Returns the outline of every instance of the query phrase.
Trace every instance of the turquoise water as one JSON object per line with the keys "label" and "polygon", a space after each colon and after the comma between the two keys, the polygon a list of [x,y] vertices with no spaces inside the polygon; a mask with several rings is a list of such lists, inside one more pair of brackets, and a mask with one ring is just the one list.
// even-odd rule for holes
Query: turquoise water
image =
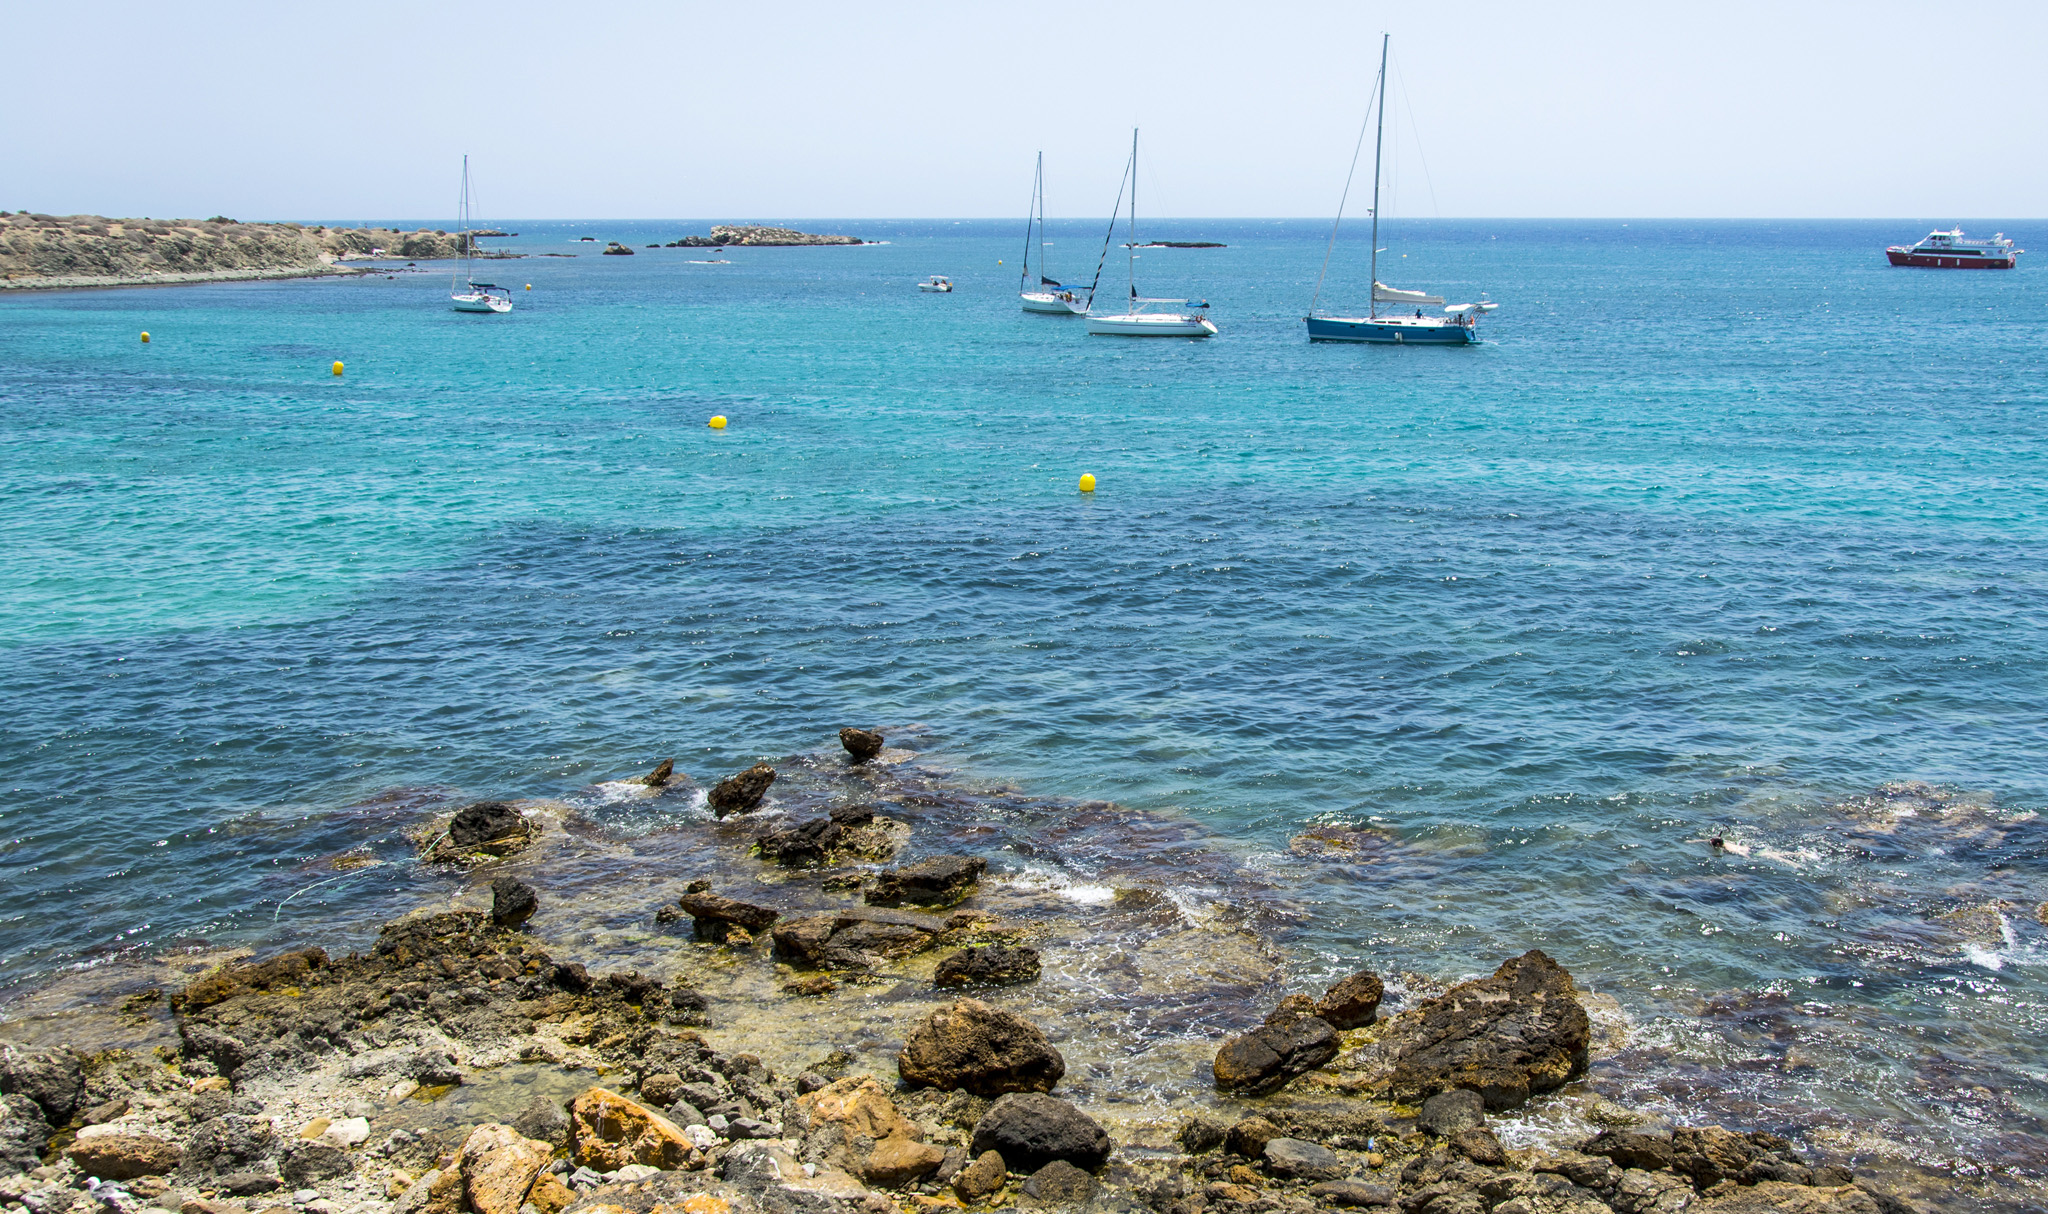
{"label": "turquoise water", "polygon": [[[582,255],[491,263],[489,276],[522,288],[505,318],[447,312],[444,274],[0,297],[0,489],[5,495],[1,981],[193,940],[354,939],[369,900],[416,896],[404,874],[316,887],[305,863],[391,828],[373,807],[465,794],[557,796],[670,756],[700,776],[825,748],[840,724],[878,723],[960,777],[1191,821],[1215,841],[1305,976],[1355,960],[1453,978],[1539,944],[1631,1012],[1640,1054],[1621,1087],[1797,1116],[1839,1109],[1958,1167],[2039,1166],[2048,1109],[2048,935],[2032,907],[2048,898],[2048,598],[2048,293],[2039,274],[1895,271],[1880,252],[1932,223],[1434,222],[1395,229],[1386,280],[1502,303],[1471,350],[1308,346],[1299,326],[1327,234],[1320,222],[1159,222],[1148,237],[1227,240],[1227,250],[1144,252],[1141,290],[1208,297],[1222,335],[1208,342],[1113,340],[1014,306],[1018,224],[807,221],[886,246],[598,254],[583,234],[640,245],[704,229],[701,223],[522,224],[511,248]],[[1102,241],[1097,223],[1053,224],[1053,272],[1087,282]],[[1079,876],[1175,875],[1173,855],[1056,856]],[[1340,243],[1327,302],[1355,303],[1365,282],[1363,236]],[[1344,862],[1297,834],[1336,826]],[[932,272],[954,277],[950,297],[912,289]]]}

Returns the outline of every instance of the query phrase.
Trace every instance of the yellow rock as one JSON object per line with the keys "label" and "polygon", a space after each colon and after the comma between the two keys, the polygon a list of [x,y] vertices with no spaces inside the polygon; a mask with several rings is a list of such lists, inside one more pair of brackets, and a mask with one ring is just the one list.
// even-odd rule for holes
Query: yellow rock
{"label": "yellow rock", "polygon": [[387,1174],[384,1186],[384,1193],[388,1200],[398,1200],[417,1180],[404,1170],[394,1169]]}
{"label": "yellow rock", "polygon": [[845,1078],[797,1099],[798,1119],[809,1133],[834,1128],[837,1140],[826,1152],[825,1163],[839,1167],[867,1183],[891,1187],[904,1184],[935,1169],[944,1158],[944,1150],[923,1141],[924,1130],[901,1115],[883,1087],[869,1075]]}
{"label": "yellow rock", "polygon": [[231,1084],[226,1078],[218,1076],[212,1076],[201,1079],[194,1083],[191,1090],[196,1093],[223,1091],[231,1091]]}
{"label": "yellow rock", "polygon": [[534,1182],[551,1159],[552,1149],[547,1143],[527,1139],[512,1127],[494,1123],[477,1126],[463,1143],[457,1164],[467,1205],[474,1214],[517,1214]]}
{"label": "yellow rock", "polygon": [[700,1166],[703,1158],[683,1133],[682,1129],[659,1113],[606,1089],[592,1086],[577,1097],[570,1107],[571,1154],[579,1163],[602,1172],[637,1163],[669,1170]]}
{"label": "yellow rock", "polygon": [[729,1214],[730,1205],[725,1199],[707,1194],[699,1194],[688,1198],[681,1207],[688,1214]]}
{"label": "yellow rock", "polygon": [[307,1123],[300,1132],[299,1137],[306,1140],[318,1139],[331,1126],[331,1119],[324,1117],[318,1117]]}
{"label": "yellow rock", "polygon": [[544,1214],[558,1214],[574,1200],[574,1193],[554,1174],[545,1172],[533,1183],[526,1200]]}

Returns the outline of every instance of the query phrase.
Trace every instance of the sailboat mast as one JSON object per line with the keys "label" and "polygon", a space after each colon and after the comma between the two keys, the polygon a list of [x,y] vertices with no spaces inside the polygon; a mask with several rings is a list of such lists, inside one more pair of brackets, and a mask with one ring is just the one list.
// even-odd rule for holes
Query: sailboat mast
{"label": "sailboat mast", "polygon": [[1038,164],[1034,176],[1034,184],[1032,200],[1027,209],[1027,220],[1026,241],[1022,269],[1020,273],[1020,294],[1028,289],[1033,212],[1041,205],[1040,201],[1042,188],[1042,150],[1038,155]]}
{"label": "sailboat mast", "polygon": [[1371,270],[1371,297],[1368,318],[1375,318],[1379,285],[1376,268],[1378,247],[1377,236],[1380,214],[1381,159],[1383,143],[1387,53],[1391,34],[1383,33],[1382,61],[1380,65],[1376,132],[1370,266]]}
{"label": "sailboat mast", "polygon": [[1129,219],[1127,252],[1128,256],[1127,263],[1130,281],[1130,298],[1136,300],[1135,281],[1135,250],[1137,246],[1135,231],[1136,203],[1138,180],[1138,129],[1134,128],[1131,161],[1131,209]]}

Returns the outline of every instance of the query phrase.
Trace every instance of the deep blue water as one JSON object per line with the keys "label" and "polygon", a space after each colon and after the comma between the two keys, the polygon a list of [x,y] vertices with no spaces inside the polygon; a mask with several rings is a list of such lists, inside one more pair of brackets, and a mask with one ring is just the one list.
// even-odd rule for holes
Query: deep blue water
{"label": "deep blue water", "polygon": [[[268,941],[362,930],[361,887],[315,887],[299,866],[379,828],[348,808],[411,787],[464,795],[554,795],[673,756],[700,775],[826,747],[842,723],[919,728],[917,748],[973,779],[1195,819],[1255,875],[1296,891],[1288,944],[1306,972],[1368,948],[1384,966],[1457,977],[1539,943],[1626,1007],[1683,1064],[1757,1060],[1756,1099],[1862,1110],[1964,1155],[1998,1131],[2038,1145],[2047,1104],[2048,830],[2048,295],[2037,267],[1965,274],[1891,269],[1880,252],[1933,224],[1435,221],[1392,228],[1385,280],[1500,303],[1471,350],[1307,345],[1300,323],[1324,249],[1322,222],[1150,223],[1148,237],[1226,240],[1227,250],[1144,252],[1140,289],[1211,300],[1219,338],[1123,342],[1015,308],[1017,224],[808,220],[887,246],[597,254],[603,240],[667,241],[704,223],[517,224],[507,247],[581,254],[489,264],[519,289],[509,317],[447,312],[444,275],[0,296],[1,692],[1,982],[190,939]],[[1318,867],[1289,838],[1324,824],[1375,828],[1386,865]],[[1053,224],[1053,272],[1086,283],[1102,242],[1097,221]],[[1346,229],[1325,303],[1362,299],[1365,239]],[[1756,1022],[1777,1005],[1818,1067],[1794,1067]],[[2040,242],[2048,223],[1970,221]],[[912,289],[935,271],[959,284],[950,297]]]}

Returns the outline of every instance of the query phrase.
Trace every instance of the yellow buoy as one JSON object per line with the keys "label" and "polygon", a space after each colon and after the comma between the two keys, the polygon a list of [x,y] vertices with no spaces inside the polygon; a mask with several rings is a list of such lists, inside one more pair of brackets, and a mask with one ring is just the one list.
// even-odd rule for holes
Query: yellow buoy
{"label": "yellow buoy", "polygon": [[143,331],[140,335],[141,342],[145,344],[149,343],[151,339],[150,335],[147,331]]}
{"label": "yellow buoy", "polygon": [[1083,474],[1079,480],[1079,491],[1086,493],[1092,493],[1096,487],[1096,477],[1092,474]]}
{"label": "yellow buoy", "polygon": [[335,376],[341,376],[344,372],[344,362],[337,360],[332,363],[332,374]]}
{"label": "yellow buoy", "polygon": [[718,415],[711,418],[708,424],[712,429],[724,429],[727,425],[727,418],[722,415]]}
{"label": "yellow buoy", "polygon": [[531,291],[532,287],[530,283],[525,284],[525,290]]}

